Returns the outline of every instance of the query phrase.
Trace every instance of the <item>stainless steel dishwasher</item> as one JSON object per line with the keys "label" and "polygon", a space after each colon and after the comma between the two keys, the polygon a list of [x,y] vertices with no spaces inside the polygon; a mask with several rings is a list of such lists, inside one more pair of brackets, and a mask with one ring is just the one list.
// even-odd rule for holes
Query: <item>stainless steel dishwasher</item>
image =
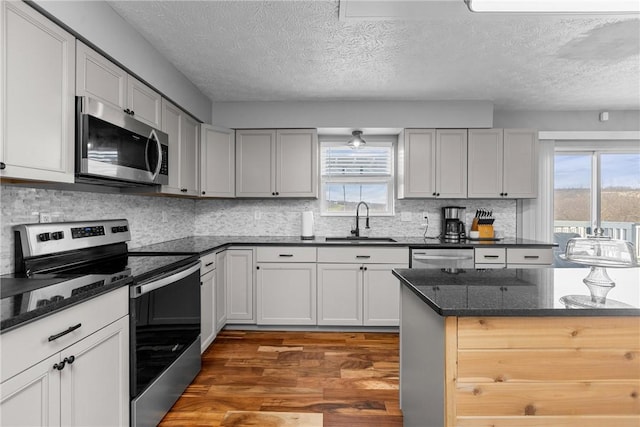
{"label": "stainless steel dishwasher", "polygon": [[423,249],[411,248],[410,268],[445,269],[463,269],[467,268],[474,269],[474,248],[433,248]]}

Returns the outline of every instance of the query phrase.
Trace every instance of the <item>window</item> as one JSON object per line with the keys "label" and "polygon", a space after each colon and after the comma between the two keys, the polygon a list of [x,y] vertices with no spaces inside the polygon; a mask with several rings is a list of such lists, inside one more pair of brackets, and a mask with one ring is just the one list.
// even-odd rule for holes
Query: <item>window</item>
{"label": "window", "polygon": [[555,159],[554,198],[554,233],[569,233],[582,236],[592,234],[594,226],[604,228],[604,234],[616,239],[622,239],[632,242],[636,248],[637,256],[640,255],[640,169],[640,152],[611,152],[599,150],[585,150],[583,151],[556,152]]}
{"label": "window", "polygon": [[338,140],[334,137],[322,137],[320,142],[321,152],[321,214],[329,216],[351,216],[355,214],[357,204],[361,201],[367,202],[370,210],[368,214],[375,216],[394,215],[394,194],[393,149],[395,137],[366,137],[367,144],[363,147],[356,149],[345,146],[348,135]]}

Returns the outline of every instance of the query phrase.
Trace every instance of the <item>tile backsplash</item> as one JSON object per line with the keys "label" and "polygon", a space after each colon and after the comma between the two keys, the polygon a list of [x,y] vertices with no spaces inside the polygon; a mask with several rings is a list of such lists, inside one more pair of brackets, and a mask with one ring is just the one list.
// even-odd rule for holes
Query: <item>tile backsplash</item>
{"label": "tile backsplash", "polygon": [[[198,200],[174,198],[43,189],[8,185],[1,185],[0,190],[1,217],[0,234],[0,273],[5,274],[13,271],[13,250],[14,240],[11,227],[16,224],[38,222],[40,212],[51,214],[53,221],[68,221],[125,218],[129,220],[132,238],[128,246],[132,248],[194,235],[265,236],[299,236],[301,232],[301,216],[304,211],[314,211],[315,226],[314,231],[316,236],[347,236],[355,223],[354,214],[346,217],[328,217],[320,215],[320,202],[316,200],[284,199],[232,199]],[[440,233],[441,206],[466,206],[466,223],[468,227],[476,210],[480,208],[492,209],[494,213],[496,234],[512,238],[516,233],[516,202],[512,200],[396,200],[394,216],[374,217],[370,219],[371,230],[363,230],[363,235],[380,236],[422,236],[425,230],[422,214],[427,213],[429,225],[426,236],[435,237]],[[365,225],[361,219],[361,229]]]}

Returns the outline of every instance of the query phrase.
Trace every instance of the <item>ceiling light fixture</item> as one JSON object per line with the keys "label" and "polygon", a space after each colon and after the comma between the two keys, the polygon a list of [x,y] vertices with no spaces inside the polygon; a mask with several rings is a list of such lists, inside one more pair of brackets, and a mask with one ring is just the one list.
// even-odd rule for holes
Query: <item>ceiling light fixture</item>
{"label": "ceiling light fixture", "polygon": [[523,13],[618,13],[622,14],[631,13],[640,13],[640,2],[637,0],[464,0],[468,7],[473,12],[500,12]]}
{"label": "ceiling light fixture", "polygon": [[354,130],[352,133],[352,138],[347,142],[347,146],[356,149],[366,144],[366,141],[361,137],[362,133],[362,131],[358,130]]}

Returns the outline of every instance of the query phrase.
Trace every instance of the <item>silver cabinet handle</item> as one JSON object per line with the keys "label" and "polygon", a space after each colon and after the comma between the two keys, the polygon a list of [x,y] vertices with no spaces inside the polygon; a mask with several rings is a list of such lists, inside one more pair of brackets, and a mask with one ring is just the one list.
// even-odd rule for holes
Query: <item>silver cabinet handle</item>
{"label": "silver cabinet handle", "polygon": [[413,259],[418,260],[466,260],[473,259],[473,257],[471,256],[462,256],[440,255],[430,255],[418,256],[414,253]]}
{"label": "silver cabinet handle", "polygon": [[524,259],[537,259],[540,257],[536,255],[526,255],[525,254]]}
{"label": "silver cabinet handle", "polygon": [[53,341],[78,329],[83,325],[80,323],[70,327],[66,330],[56,334],[49,336],[48,339],[49,342]]}
{"label": "silver cabinet handle", "polygon": [[484,258],[490,258],[494,259],[495,258],[499,258],[499,256],[497,255],[483,255]]}
{"label": "silver cabinet handle", "polygon": [[279,254],[279,257],[293,257],[293,254]]}
{"label": "silver cabinet handle", "polygon": [[372,257],[369,255],[356,255],[356,258],[359,259],[368,259]]}

